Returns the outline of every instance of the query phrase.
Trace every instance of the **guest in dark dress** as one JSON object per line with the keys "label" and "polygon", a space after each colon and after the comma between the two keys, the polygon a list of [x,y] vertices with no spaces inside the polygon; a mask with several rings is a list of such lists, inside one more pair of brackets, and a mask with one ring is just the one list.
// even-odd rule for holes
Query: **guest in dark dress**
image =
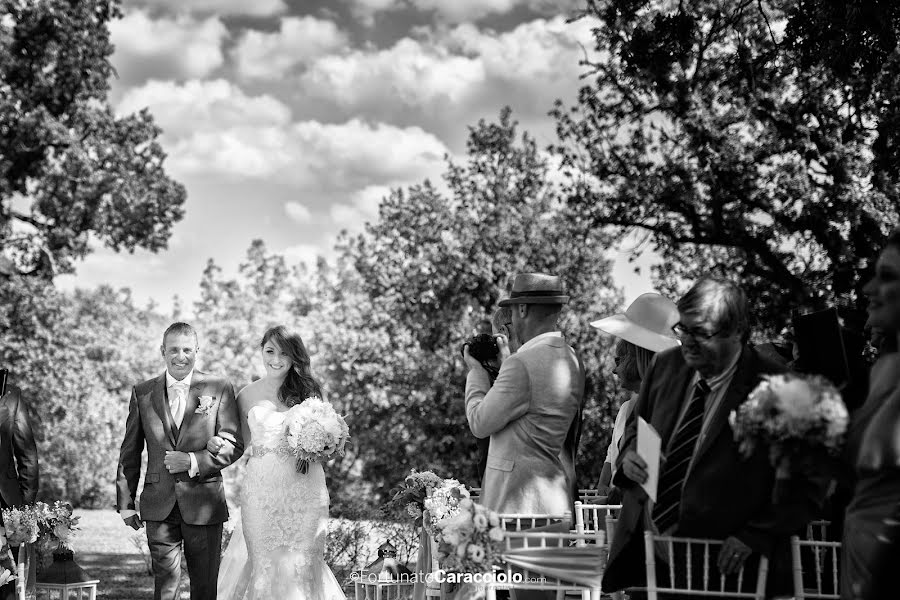
{"label": "guest in dark dress", "polygon": [[[864,406],[855,413],[848,438],[849,451],[859,448],[855,461],[857,481],[853,497],[846,514],[843,542],[841,596],[843,600],[875,600],[900,598],[900,489],[900,355],[895,351],[882,355],[872,369],[869,395]],[[869,301],[869,326],[897,339],[900,334],[900,230],[893,233],[879,258],[874,276],[864,289]]]}

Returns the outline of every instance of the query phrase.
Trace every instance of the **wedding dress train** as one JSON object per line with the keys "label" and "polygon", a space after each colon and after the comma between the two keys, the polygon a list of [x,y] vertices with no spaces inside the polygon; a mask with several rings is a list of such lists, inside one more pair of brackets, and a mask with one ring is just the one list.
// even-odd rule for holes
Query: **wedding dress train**
{"label": "wedding dress train", "polygon": [[307,475],[296,472],[295,459],[279,449],[286,411],[280,411],[270,402],[251,407],[248,416],[252,448],[240,494],[242,522],[237,524],[221,564],[217,589],[218,600],[346,600],[341,587],[324,560],[329,501],[324,472],[321,463],[310,463]]}

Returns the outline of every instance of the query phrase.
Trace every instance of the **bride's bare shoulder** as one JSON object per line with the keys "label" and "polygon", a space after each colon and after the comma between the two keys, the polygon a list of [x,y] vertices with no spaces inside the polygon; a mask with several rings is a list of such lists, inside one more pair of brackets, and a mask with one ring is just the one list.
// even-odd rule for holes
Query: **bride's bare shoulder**
{"label": "bride's bare shoulder", "polygon": [[241,389],[237,396],[238,404],[244,414],[250,411],[249,410],[263,399],[262,392],[262,387],[260,384],[261,380],[257,380],[252,382]]}

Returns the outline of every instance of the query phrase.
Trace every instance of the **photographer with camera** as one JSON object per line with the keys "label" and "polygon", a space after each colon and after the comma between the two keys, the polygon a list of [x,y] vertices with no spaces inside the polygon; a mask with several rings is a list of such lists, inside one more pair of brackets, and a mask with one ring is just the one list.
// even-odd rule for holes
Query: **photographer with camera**
{"label": "photographer with camera", "polygon": [[515,279],[510,296],[499,304],[511,307],[510,334],[521,346],[512,356],[503,351],[505,336],[499,336],[501,365],[493,385],[490,375],[473,351],[482,359],[481,349],[469,342],[463,350],[469,370],[466,386],[466,413],[470,429],[477,438],[491,438],[483,482],[481,503],[491,510],[506,513],[528,513],[561,514],[572,510],[571,482],[561,458],[571,427],[577,416],[584,393],[584,372],[574,351],[565,341],[557,325],[563,305],[568,302],[559,277],[542,274],[518,274]]}

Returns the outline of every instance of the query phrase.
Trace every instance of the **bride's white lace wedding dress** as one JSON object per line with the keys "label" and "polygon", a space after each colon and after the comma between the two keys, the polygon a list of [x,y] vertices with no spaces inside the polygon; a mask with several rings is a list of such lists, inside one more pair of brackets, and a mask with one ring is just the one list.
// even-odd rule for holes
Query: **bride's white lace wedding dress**
{"label": "bride's white lace wedding dress", "polygon": [[218,600],[346,600],[340,585],[324,561],[324,554],[329,504],[322,463],[311,462],[307,474],[297,473],[293,456],[278,450],[284,429],[285,411],[279,411],[274,403],[264,402],[251,408],[247,416],[251,437],[247,448],[252,448],[240,494],[242,526],[237,525],[222,561],[218,584]]}

